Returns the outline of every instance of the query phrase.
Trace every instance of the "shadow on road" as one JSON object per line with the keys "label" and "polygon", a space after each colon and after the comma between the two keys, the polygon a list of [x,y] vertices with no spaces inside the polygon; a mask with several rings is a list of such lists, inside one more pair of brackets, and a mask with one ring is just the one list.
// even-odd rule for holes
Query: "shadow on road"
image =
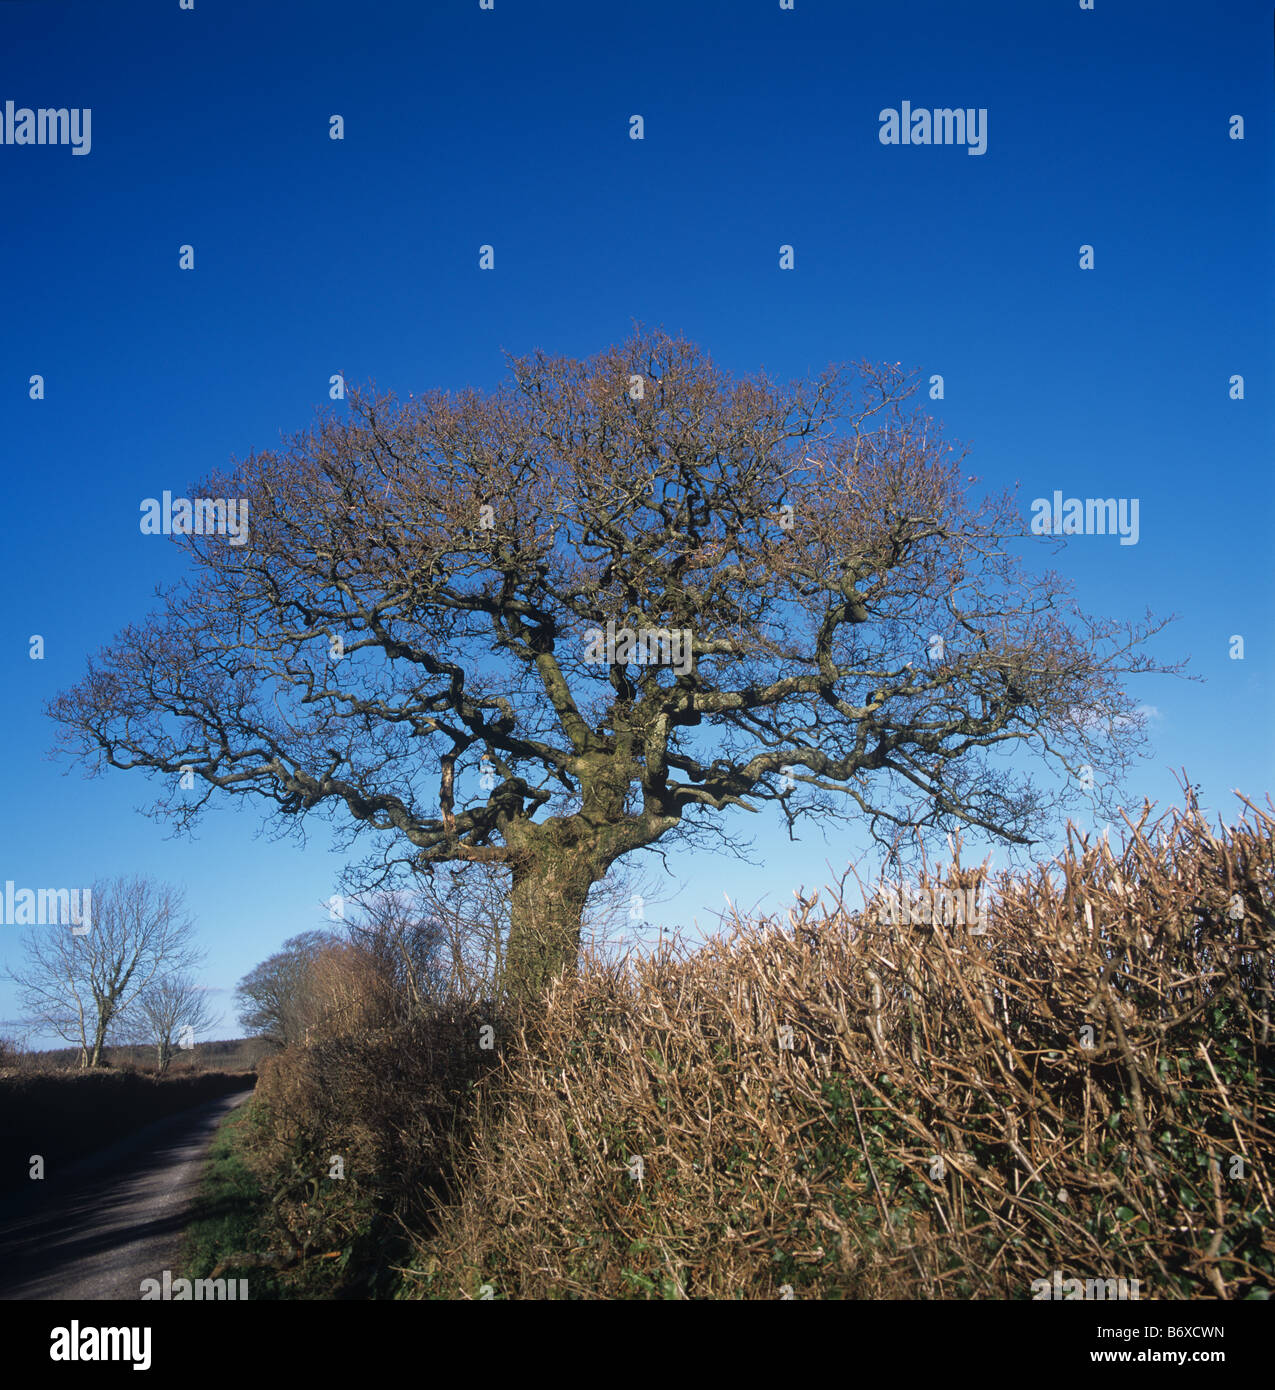
{"label": "shadow on road", "polygon": [[0,1201],[0,1299],[139,1299],[142,1279],[160,1277],[164,1268],[174,1271],[191,1202],[197,1190],[209,1143],[222,1119],[252,1093],[248,1088],[156,1122],[99,1153],[69,1166],[61,1174],[51,1162],[44,1180],[28,1181],[23,1189]]}

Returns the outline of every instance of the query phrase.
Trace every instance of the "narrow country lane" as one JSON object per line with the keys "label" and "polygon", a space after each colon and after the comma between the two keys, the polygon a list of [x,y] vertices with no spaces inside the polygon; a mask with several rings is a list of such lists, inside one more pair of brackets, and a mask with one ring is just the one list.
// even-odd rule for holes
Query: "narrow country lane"
{"label": "narrow country lane", "polygon": [[252,1094],[250,1088],[200,1105],[152,1124],[98,1154],[71,1165],[61,1176],[51,1162],[46,1179],[31,1182],[0,1200],[0,1299],[14,1299],[139,1300],[142,1279],[159,1277],[166,1268],[176,1274],[182,1233],[213,1134],[224,1117]]}

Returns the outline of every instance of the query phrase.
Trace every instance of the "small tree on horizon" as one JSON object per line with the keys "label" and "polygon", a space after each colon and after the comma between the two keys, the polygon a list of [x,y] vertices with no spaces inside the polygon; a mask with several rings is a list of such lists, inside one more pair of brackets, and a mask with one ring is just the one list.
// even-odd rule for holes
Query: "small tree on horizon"
{"label": "small tree on horizon", "polygon": [[192,1045],[198,1034],[209,1032],[217,1016],[210,1006],[205,992],[188,974],[174,974],[155,981],[138,997],[135,1008],[135,1031],[140,1038],[156,1048],[157,1073],[164,1076],[172,1060],[174,1049]]}
{"label": "small tree on horizon", "polygon": [[302,1041],[308,1021],[311,967],[321,953],[339,943],[340,938],[334,931],[312,930],[297,934],[284,942],[282,947],[244,976],[236,987],[234,996],[239,1022],[251,1036],[259,1037],[279,1049]]}
{"label": "small tree on horizon", "polygon": [[134,1016],[140,999],[165,979],[193,967],[203,958],[194,941],[194,925],[185,912],[182,892],[138,876],[93,884],[91,926],[81,935],[64,925],[33,926],[24,937],[25,963],[18,969],[8,971],[30,1020],[80,1048],[80,1067],[101,1066],[104,1048],[112,1031]]}
{"label": "small tree on horizon", "polygon": [[[1010,495],[970,503],[962,459],[927,415],[905,405],[917,386],[896,366],[836,366],[788,385],[730,377],[690,342],[644,331],[584,362],[539,353],[512,360],[513,379],[492,391],[430,392],[409,399],[353,390],[348,410],[200,485],[198,496],[248,499],[251,533],[241,546],[222,536],[181,536],[196,569],[143,625],[125,628],[79,683],[49,705],[70,750],[102,767],[145,767],[164,781],[154,812],[187,828],[214,794],[262,796],[284,824],[339,811],[350,836],[380,836],[377,875],[453,862],[502,865],[510,875],[506,986],[527,998],[577,960],[585,901],[613,865],[638,851],[719,837],[727,808],[779,807],[791,834],[803,820],[854,816],[891,849],[912,829],[928,834],[974,827],[1009,845],[1028,846],[1059,811],[1081,801],[1085,769],[1101,769],[1096,803],[1108,809],[1144,734],[1144,716],[1120,682],[1131,671],[1177,671],[1137,651],[1164,623],[1127,624],[1083,615],[1056,573],[1025,574],[1011,551],[1027,534]],[[1051,789],[997,756],[1018,746],[1059,775]]]}

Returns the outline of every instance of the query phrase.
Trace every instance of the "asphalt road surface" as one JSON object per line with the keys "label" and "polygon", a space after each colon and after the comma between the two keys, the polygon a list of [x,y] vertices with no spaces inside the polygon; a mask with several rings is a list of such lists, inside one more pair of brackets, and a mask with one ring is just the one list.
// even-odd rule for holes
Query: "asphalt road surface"
{"label": "asphalt road surface", "polygon": [[103,1151],[68,1167],[62,1177],[29,1182],[17,1194],[0,1201],[0,1299],[140,1299],[141,1280],[160,1277],[166,1268],[177,1278],[180,1244],[191,1201],[196,1194],[210,1141],[220,1121],[251,1094],[250,1089],[228,1095],[152,1124]]}

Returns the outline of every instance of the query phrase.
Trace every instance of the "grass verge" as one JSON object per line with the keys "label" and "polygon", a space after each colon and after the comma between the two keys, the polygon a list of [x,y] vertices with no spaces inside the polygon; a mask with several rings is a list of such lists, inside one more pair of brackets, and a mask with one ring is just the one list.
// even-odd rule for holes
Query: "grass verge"
{"label": "grass verge", "polygon": [[275,1268],[266,1233],[269,1199],[245,1161],[242,1151],[251,1128],[251,1099],[231,1112],[219,1128],[210,1148],[208,1164],[184,1239],[181,1270],[185,1278],[247,1278],[249,1297],[254,1300],[286,1298],[290,1296]]}

